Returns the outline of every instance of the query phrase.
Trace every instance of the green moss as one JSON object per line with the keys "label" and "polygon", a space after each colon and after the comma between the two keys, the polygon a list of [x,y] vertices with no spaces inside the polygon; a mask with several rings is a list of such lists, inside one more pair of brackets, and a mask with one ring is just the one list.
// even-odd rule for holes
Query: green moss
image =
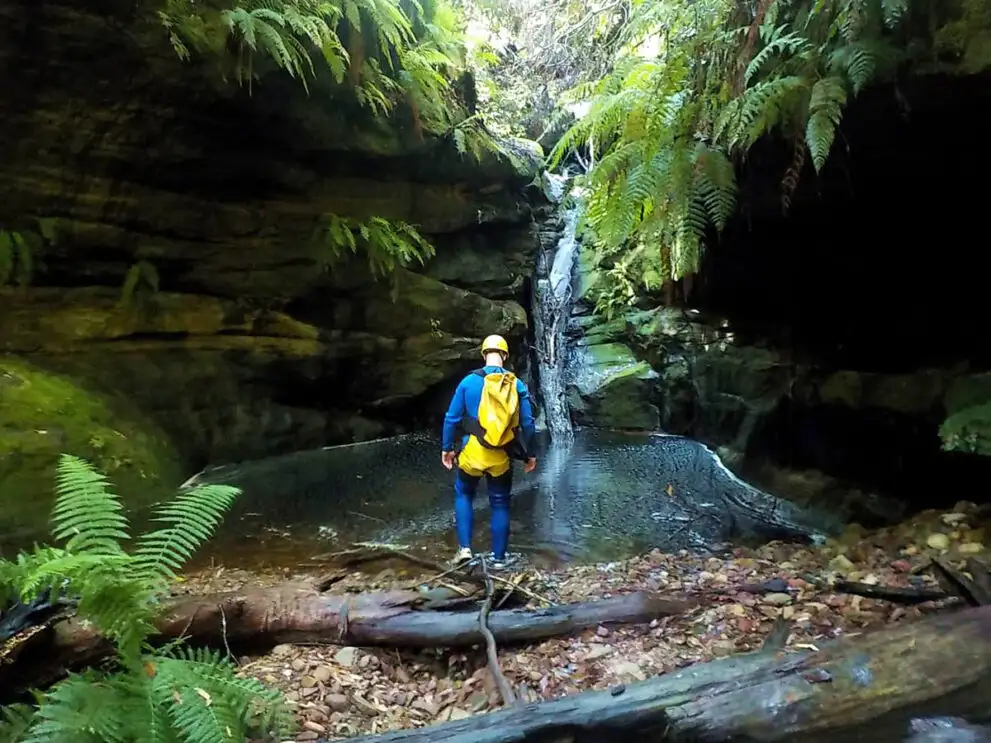
{"label": "green moss", "polygon": [[53,373],[20,359],[0,356],[0,532],[10,541],[45,530],[53,502],[53,487],[58,456],[64,452],[85,458],[107,475],[129,506],[139,506],[157,499],[178,486],[180,474],[177,456],[163,433],[118,402],[92,390],[68,377]]}

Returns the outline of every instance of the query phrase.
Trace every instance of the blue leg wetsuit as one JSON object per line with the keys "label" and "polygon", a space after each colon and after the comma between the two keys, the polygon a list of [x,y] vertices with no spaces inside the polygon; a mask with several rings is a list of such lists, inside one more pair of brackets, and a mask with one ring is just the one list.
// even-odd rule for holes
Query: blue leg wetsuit
{"label": "blue leg wetsuit", "polygon": [[[510,506],[513,472],[511,467],[503,474],[495,477],[486,473],[487,493],[491,510],[491,519],[490,523],[493,555],[496,560],[504,560],[508,545],[510,530]],[[455,517],[457,534],[460,547],[470,547],[473,533],[473,501],[481,478],[468,474],[457,468],[455,486]]]}

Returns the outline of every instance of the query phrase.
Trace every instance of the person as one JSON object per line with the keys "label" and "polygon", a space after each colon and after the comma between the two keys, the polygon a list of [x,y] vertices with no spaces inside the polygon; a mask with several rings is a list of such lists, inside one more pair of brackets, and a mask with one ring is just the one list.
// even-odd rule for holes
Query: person
{"label": "person", "polygon": [[[487,493],[491,507],[492,567],[498,569],[505,566],[510,527],[510,503],[513,475],[512,459],[524,461],[524,472],[531,473],[537,465],[528,448],[535,433],[535,420],[529,391],[525,383],[503,368],[510,352],[507,341],[499,335],[490,335],[480,346],[485,366],[464,377],[455,391],[444,419],[441,462],[450,471],[457,464],[455,479],[455,520],[459,549],[455,556],[455,563],[470,561],[474,556],[472,549],[473,517],[472,503],[482,477],[486,478]],[[462,436],[460,453],[454,448],[459,427],[466,431]]]}

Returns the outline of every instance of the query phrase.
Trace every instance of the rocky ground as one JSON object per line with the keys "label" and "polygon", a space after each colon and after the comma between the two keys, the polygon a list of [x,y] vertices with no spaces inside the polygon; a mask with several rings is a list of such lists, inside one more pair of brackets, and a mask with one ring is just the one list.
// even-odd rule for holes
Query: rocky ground
{"label": "rocky ground", "polygon": [[[946,601],[907,606],[835,592],[831,585],[837,579],[900,587],[938,586],[936,580],[926,568],[932,556],[940,556],[959,566],[968,557],[986,557],[985,530],[989,517],[969,503],[960,503],[951,512],[926,512],[899,526],[868,533],[853,525],[839,538],[819,547],[772,543],[756,549],[738,548],[721,557],[653,552],[621,562],[530,572],[526,585],[539,596],[556,603],[590,600],[636,589],[701,597],[700,607],[683,615],[656,620],[645,626],[598,627],[571,637],[555,638],[525,648],[501,650],[499,664],[523,700],[547,699],[639,680],[717,657],[758,648],[780,617],[791,624],[787,647],[802,648],[843,635],[848,636],[939,610]],[[396,650],[279,645],[263,657],[240,659],[242,671],[284,690],[301,722],[294,741],[332,740],[461,718],[499,708],[502,703],[481,651],[400,652]],[[376,569],[370,565],[335,585],[333,591],[416,586],[422,576],[407,568]],[[185,590],[198,593],[286,579],[284,574],[257,575],[217,568],[189,576]]]}

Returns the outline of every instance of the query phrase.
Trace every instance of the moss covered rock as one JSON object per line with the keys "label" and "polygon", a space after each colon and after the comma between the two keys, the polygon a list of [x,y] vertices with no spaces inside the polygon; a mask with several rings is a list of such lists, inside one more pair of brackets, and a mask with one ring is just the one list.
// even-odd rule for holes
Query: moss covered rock
{"label": "moss covered rock", "polygon": [[658,428],[660,420],[659,410],[654,403],[655,383],[659,375],[648,363],[639,361],[628,347],[620,343],[604,343],[581,347],[578,351],[583,354],[582,362],[575,366],[578,372],[569,390],[569,395],[573,413],[578,423],[603,428],[654,430]]}
{"label": "moss covered rock", "polygon": [[6,541],[13,542],[46,529],[54,498],[55,466],[60,454],[69,453],[85,458],[106,474],[130,507],[149,503],[174,490],[180,482],[178,459],[166,436],[154,425],[134,414],[124,402],[112,399],[71,378],[10,356],[0,356],[0,532]]}

